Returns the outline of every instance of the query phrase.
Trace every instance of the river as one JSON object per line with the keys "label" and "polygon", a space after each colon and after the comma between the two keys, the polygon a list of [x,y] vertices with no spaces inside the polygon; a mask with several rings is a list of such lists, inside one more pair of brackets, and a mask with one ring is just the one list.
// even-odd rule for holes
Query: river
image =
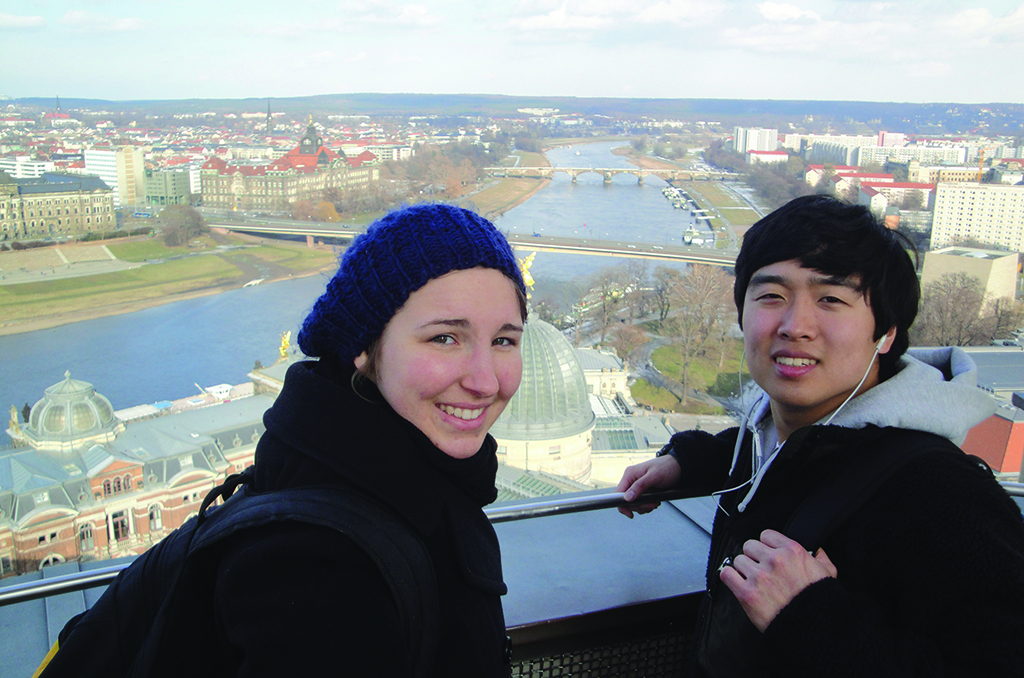
{"label": "river", "polygon": [[[196,384],[205,387],[221,383],[242,384],[257,359],[267,365],[275,360],[282,332],[291,330],[294,342],[301,321],[325,286],[326,276],[317,275],[172,303],[128,314],[90,320],[33,332],[0,337],[0,402],[5,426],[9,406],[33,405],[50,385],[60,382],[66,370],[74,378],[91,383],[119,409],[197,394]],[[567,174],[557,173],[551,183],[522,205],[496,219],[501,231],[576,236],[657,244],[677,243],[690,223],[688,212],[673,209],[661,192],[664,182],[652,176],[639,186],[634,175],[619,175],[608,185],[598,173],[583,174],[574,185]],[[538,252],[532,271],[537,283],[535,298],[564,295],[567,284],[580,282],[603,268],[623,263],[623,259]],[[576,145],[547,152],[554,166],[616,168],[633,166],[610,150],[627,142]]]}

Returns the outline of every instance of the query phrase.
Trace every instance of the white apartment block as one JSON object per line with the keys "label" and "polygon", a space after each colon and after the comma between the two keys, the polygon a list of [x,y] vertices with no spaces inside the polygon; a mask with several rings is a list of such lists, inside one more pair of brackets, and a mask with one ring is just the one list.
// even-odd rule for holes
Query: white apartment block
{"label": "white apartment block", "polygon": [[885,164],[890,158],[894,158],[896,162],[906,163],[914,159],[923,164],[950,164],[961,165],[966,162],[966,147],[940,146],[935,147],[927,146],[894,147],[876,146],[865,146],[858,149],[857,162],[848,164],[866,165],[871,164]]}
{"label": "white apartment block", "polygon": [[748,164],[760,163],[769,164],[776,164],[788,162],[790,156],[788,152],[784,151],[748,151],[746,154],[746,160]]}
{"label": "white apartment block", "polygon": [[800,153],[803,148],[809,150],[818,144],[837,144],[856,147],[868,145],[873,145],[877,143],[877,137],[870,135],[840,135],[818,134],[786,134],[782,146]]}
{"label": "white apartment block", "polygon": [[777,129],[734,127],[734,149],[737,153],[744,154],[750,151],[776,151],[778,146],[778,133]]}
{"label": "white apartment block", "polygon": [[115,150],[99,149],[84,150],[85,173],[98,175],[113,189],[115,205],[120,206],[131,205],[144,202],[144,161],[142,148],[127,146]]}
{"label": "white apartment block", "polygon": [[363,150],[368,150],[376,156],[382,161],[401,161],[410,159],[414,153],[412,146],[395,144],[373,144],[355,151],[356,155]]}
{"label": "white apartment block", "polygon": [[14,156],[0,158],[0,171],[3,171],[13,178],[37,178],[42,176],[46,172],[51,172],[55,170],[54,162],[34,160],[31,156]]}
{"label": "white apartment block", "polygon": [[885,147],[901,147],[905,145],[906,141],[906,135],[903,133],[899,133],[883,131],[879,133],[878,138],[877,145]]}
{"label": "white apartment block", "polygon": [[970,238],[990,246],[1004,248],[1017,252],[1024,252],[1024,186],[969,183],[938,183],[936,193],[931,244],[932,249],[949,246]]}
{"label": "white apartment block", "polygon": [[993,169],[993,180],[997,183],[1014,185],[1024,182],[1024,170],[1018,169],[1013,169],[998,167]]}
{"label": "white apartment block", "polygon": [[[834,142],[817,142],[805,151],[805,158],[809,164],[824,164],[848,166],[858,166],[858,151],[861,146],[832,141]],[[866,145],[872,144],[876,141],[874,137],[870,137],[870,141]]]}

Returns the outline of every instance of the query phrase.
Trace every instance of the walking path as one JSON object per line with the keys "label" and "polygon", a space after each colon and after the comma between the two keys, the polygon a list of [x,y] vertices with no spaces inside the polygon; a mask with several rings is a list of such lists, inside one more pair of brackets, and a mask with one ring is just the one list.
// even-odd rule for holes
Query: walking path
{"label": "walking path", "polygon": [[137,262],[129,262],[118,260],[105,244],[79,244],[0,252],[0,285],[7,285],[100,274],[137,268],[144,264]]}

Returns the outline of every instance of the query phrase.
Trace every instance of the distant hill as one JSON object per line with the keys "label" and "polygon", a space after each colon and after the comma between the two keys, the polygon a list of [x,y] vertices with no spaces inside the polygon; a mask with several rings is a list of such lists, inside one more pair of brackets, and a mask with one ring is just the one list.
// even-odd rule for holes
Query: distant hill
{"label": "distant hill", "polygon": [[[283,98],[207,99],[119,101],[63,98],[62,109],[106,110],[121,113],[142,112],[159,115],[207,112],[265,112],[269,101],[271,110],[296,115],[342,114],[405,117],[414,115],[512,117],[521,108],[556,108],[562,113],[576,113],[624,119],[675,119],[687,121],[715,121],[727,125],[735,124],[777,126],[805,121],[810,126],[867,124],[874,128],[919,133],[991,133],[1024,135],[1024,104],[999,103],[983,104],[719,99],[653,99],[541,97],[472,94],[352,93]],[[42,98],[13,99],[16,103],[47,109],[54,107],[54,99]]]}

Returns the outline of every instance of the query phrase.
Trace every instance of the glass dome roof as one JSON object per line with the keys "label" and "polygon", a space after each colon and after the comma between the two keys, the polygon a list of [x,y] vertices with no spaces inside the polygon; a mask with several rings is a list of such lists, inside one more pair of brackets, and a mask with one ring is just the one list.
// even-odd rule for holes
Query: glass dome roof
{"label": "glass dome roof", "polygon": [[65,372],[65,380],[45,389],[45,395],[32,408],[26,432],[37,442],[50,441],[67,441],[112,431],[117,424],[110,402],[95,390],[92,384],[72,379],[69,372]]}
{"label": "glass dome roof", "polygon": [[567,339],[553,326],[534,317],[526,323],[522,341],[523,374],[520,388],[489,432],[496,438],[506,440],[546,440],[568,437],[582,433],[593,427],[595,419],[590,403],[583,371],[575,350]]}

